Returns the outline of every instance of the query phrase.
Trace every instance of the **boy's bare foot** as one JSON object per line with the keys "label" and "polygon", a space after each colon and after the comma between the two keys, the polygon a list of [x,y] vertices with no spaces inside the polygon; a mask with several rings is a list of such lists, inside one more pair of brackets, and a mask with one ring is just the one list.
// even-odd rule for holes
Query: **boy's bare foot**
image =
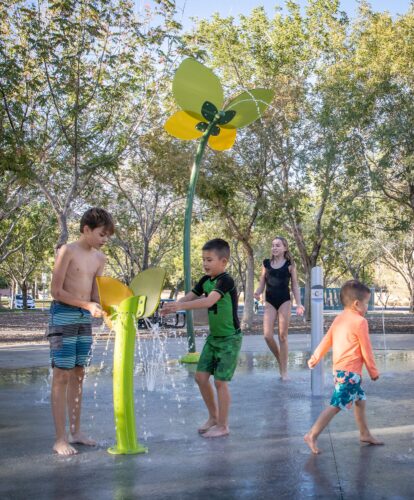
{"label": "boy's bare foot", "polygon": [[317,446],[316,445],[316,439],[313,437],[312,437],[309,433],[304,436],[304,440],[307,444],[311,450],[313,454],[320,454],[321,452]]}
{"label": "boy's bare foot", "polygon": [[286,374],[282,374],[280,375],[280,379],[283,381],[289,381],[290,379],[287,373]]}
{"label": "boy's bare foot", "polygon": [[97,443],[93,439],[89,438],[84,434],[81,432],[80,432],[73,434],[69,434],[69,443],[74,444],[80,444],[88,446],[95,446]]}
{"label": "boy's bare foot", "polygon": [[360,435],[360,440],[362,443],[366,443],[374,445],[384,445],[384,442],[380,441],[374,437],[370,434],[369,434],[365,436]]}
{"label": "boy's bare foot", "polygon": [[58,454],[61,455],[74,455],[78,453],[78,451],[73,447],[66,441],[66,440],[62,439],[56,441],[53,447],[53,451]]}
{"label": "boy's bare foot", "polygon": [[214,425],[214,426],[209,429],[209,430],[202,434],[203,437],[208,438],[212,438],[221,437],[229,435],[229,430],[228,426],[218,425]]}
{"label": "boy's bare foot", "polygon": [[206,432],[211,428],[217,424],[217,420],[215,418],[211,418],[211,416],[204,424],[199,427],[198,431],[200,434],[204,434]]}

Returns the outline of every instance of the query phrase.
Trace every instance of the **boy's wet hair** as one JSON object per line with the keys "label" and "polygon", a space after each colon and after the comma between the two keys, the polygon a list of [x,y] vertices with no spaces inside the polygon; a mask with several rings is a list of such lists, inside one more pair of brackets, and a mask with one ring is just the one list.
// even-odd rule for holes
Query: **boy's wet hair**
{"label": "boy's wet hair", "polygon": [[217,254],[219,258],[224,258],[229,259],[230,257],[230,247],[227,241],[224,240],[219,238],[218,238],[207,241],[202,248],[203,251],[213,251]]}
{"label": "boy's wet hair", "polygon": [[93,230],[99,227],[103,227],[110,235],[114,234],[115,229],[114,222],[111,215],[103,208],[94,207],[89,209],[82,215],[80,223],[80,232],[83,233],[84,227],[87,226]]}
{"label": "boy's wet hair", "polygon": [[340,295],[340,300],[343,306],[348,306],[352,304],[356,300],[361,301],[365,299],[367,295],[371,295],[371,290],[364,284],[357,280],[353,279],[345,282],[341,288]]}

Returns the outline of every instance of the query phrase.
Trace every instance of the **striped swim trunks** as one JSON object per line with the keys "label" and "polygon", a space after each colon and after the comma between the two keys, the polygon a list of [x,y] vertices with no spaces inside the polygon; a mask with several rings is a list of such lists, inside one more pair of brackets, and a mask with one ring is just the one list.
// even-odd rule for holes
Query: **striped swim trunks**
{"label": "striped swim trunks", "polygon": [[50,356],[52,367],[56,367],[62,369],[72,369],[76,366],[86,366],[90,363],[90,358],[92,342],[92,329],[91,325],[92,319],[91,314],[86,310],[56,301],[53,301],[50,308],[48,328],[46,334],[50,344]]}

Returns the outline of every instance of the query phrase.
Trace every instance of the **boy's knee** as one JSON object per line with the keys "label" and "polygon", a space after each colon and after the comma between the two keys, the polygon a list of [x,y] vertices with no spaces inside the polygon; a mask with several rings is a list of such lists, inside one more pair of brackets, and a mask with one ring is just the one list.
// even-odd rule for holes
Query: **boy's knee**
{"label": "boy's knee", "polygon": [[216,389],[219,390],[223,388],[227,387],[227,381],[224,381],[215,379],[214,382]]}
{"label": "boy's knee", "polygon": [[274,336],[273,332],[264,332],[264,340],[268,343],[272,341]]}
{"label": "boy's knee", "polygon": [[196,381],[198,385],[203,385],[210,382],[209,381],[210,374],[202,372],[196,372],[195,377],[195,381]]}
{"label": "boy's knee", "polygon": [[53,379],[55,383],[63,384],[67,384],[69,381],[71,374],[69,370],[65,370],[57,368],[55,368],[53,374]]}
{"label": "boy's knee", "polygon": [[85,368],[82,366],[75,366],[75,367],[72,372],[73,376],[75,376],[80,382],[83,381],[85,374]]}

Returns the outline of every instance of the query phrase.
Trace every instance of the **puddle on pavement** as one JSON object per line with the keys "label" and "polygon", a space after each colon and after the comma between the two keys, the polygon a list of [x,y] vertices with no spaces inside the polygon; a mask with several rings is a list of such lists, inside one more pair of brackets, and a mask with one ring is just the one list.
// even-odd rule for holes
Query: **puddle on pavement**
{"label": "puddle on pavement", "polygon": [[[50,370],[47,366],[30,368],[8,369],[0,368],[0,387],[15,384],[36,385],[50,378]],[[392,375],[393,372],[401,372],[414,370],[414,351],[406,351],[392,350],[394,351],[375,351],[375,357],[379,370],[384,374]],[[248,352],[240,354],[237,370],[238,373],[257,373],[276,370],[277,365],[271,353],[254,353]],[[307,362],[311,353],[307,351],[296,351],[289,353],[288,367],[290,372],[307,372]],[[185,378],[196,370],[196,365],[183,365],[175,360],[168,360],[168,373],[169,377],[180,379]],[[103,368],[93,365],[88,368],[87,376],[92,382],[92,378],[101,375],[105,378],[111,374],[113,368],[109,365]],[[331,366],[331,356],[329,355],[324,359],[325,372],[329,373]],[[139,379],[143,372],[138,369],[134,377]]]}

